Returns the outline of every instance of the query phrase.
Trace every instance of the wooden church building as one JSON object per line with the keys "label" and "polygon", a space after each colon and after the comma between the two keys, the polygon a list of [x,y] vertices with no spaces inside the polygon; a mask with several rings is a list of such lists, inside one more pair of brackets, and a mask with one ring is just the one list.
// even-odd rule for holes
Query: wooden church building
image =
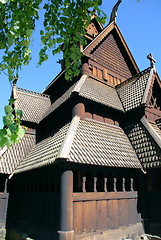
{"label": "wooden church building", "polygon": [[[39,93],[13,86],[12,96],[16,99],[15,108],[23,111],[23,123],[28,129],[21,142],[2,152],[0,156],[1,192],[9,195],[6,226],[27,235],[36,240],[105,240],[138,239],[139,235],[144,233],[157,234],[161,233],[161,209],[160,205],[161,197],[161,82],[154,65],[154,59],[149,54],[150,65],[147,69],[140,71],[115,21],[111,21],[104,29],[93,17],[87,31],[86,36],[89,44],[83,49],[83,56],[81,74],[71,82],[64,80],[65,69],[47,86],[43,93]],[[5,180],[9,179],[6,185]]]}

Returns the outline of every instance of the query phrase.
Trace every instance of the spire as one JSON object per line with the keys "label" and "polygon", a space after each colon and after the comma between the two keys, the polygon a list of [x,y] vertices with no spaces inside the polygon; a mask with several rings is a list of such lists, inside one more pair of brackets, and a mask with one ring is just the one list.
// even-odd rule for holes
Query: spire
{"label": "spire", "polygon": [[117,12],[119,4],[123,1],[122,0],[118,0],[116,4],[114,6],[112,10],[109,23],[113,22],[114,20],[116,23]]}
{"label": "spire", "polygon": [[151,68],[154,68],[155,70],[155,65],[156,61],[153,57],[153,55],[151,53],[147,55],[147,59],[151,62],[150,63]]}

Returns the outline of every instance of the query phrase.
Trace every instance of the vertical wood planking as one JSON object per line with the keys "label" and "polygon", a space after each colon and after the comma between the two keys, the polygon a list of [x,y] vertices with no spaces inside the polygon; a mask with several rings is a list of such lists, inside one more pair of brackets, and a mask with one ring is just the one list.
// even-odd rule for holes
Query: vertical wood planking
{"label": "vertical wood planking", "polygon": [[83,219],[82,223],[83,221],[83,227],[82,228],[83,232],[88,232],[89,230],[90,215],[90,202],[83,202],[83,214],[82,221]]}
{"label": "vertical wood planking", "polygon": [[128,214],[129,212],[128,217],[129,224],[135,224],[137,222],[137,218],[136,214],[137,208],[136,203],[136,199],[129,199],[128,204]]}
{"label": "vertical wood planking", "polygon": [[91,201],[90,204],[90,216],[89,229],[91,232],[96,231],[96,223],[97,225],[96,220],[97,219],[96,212],[96,201]]}
{"label": "vertical wood planking", "polygon": [[97,201],[97,207],[96,205],[97,212],[96,217],[97,215],[97,230],[107,229],[106,228],[107,223],[106,225],[107,217],[107,201],[105,200],[101,201]]}
{"label": "vertical wood planking", "polygon": [[112,200],[108,200],[107,203],[107,226],[106,224],[107,228],[108,229],[109,229],[113,227],[112,224],[112,217],[113,219],[112,212]]}
{"label": "vertical wood planking", "polygon": [[123,226],[128,225],[128,206],[127,199],[122,199],[118,200],[118,212],[119,226]]}
{"label": "vertical wood planking", "polygon": [[112,210],[111,208],[112,214],[112,227],[114,227],[115,228],[119,226],[118,215],[118,200],[112,200]]}
{"label": "vertical wood planking", "polygon": [[74,209],[74,230],[76,234],[81,233],[82,233],[82,227],[83,213],[84,215],[83,210],[83,202],[74,202],[74,207],[73,205]]}

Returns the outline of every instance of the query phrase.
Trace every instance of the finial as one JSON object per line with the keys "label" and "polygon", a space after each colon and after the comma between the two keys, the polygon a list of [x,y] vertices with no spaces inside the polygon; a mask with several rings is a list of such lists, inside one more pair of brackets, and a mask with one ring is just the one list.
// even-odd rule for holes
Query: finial
{"label": "finial", "polygon": [[13,83],[13,85],[16,85],[18,80],[17,76],[14,76]]}
{"label": "finial", "polygon": [[149,59],[151,68],[155,68],[155,66],[156,60],[154,59],[152,54],[151,53],[147,55],[147,59]]}
{"label": "finial", "polygon": [[119,4],[123,1],[122,0],[118,0],[116,4],[114,6],[112,10],[109,23],[114,22],[112,21],[116,22],[117,12]]}

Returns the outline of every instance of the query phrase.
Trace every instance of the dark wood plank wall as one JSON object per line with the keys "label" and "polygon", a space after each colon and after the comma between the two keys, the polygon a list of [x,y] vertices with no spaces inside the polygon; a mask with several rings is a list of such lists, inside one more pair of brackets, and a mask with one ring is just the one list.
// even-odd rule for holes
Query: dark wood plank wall
{"label": "dark wood plank wall", "polygon": [[12,203],[14,203],[14,212],[12,216],[17,216],[13,218],[15,219],[13,220],[18,220],[17,223],[15,221],[17,227],[21,227],[24,228],[28,227],[32,229],[32,228],[36,227],[36,228],[53,230],[54,231],[58,231],[59,229],[60,216],[59,212],[60,198],[60,194],[56,193],[22,193],[20,194],[16,193],[10,197],[12,197]]}
{"label": "dark wood plank wall", "polygon": [[141,221],[140,213],[137,213],[137,192],[109,192],[107,193],[74,193],[73,196],[74,220],[74,228],[75,234],[79,234],[85,232],[85,233],[89,232],[93,232],[99,230],[105,230],[122,226],[126,226],[130,224],[135,224]]}

